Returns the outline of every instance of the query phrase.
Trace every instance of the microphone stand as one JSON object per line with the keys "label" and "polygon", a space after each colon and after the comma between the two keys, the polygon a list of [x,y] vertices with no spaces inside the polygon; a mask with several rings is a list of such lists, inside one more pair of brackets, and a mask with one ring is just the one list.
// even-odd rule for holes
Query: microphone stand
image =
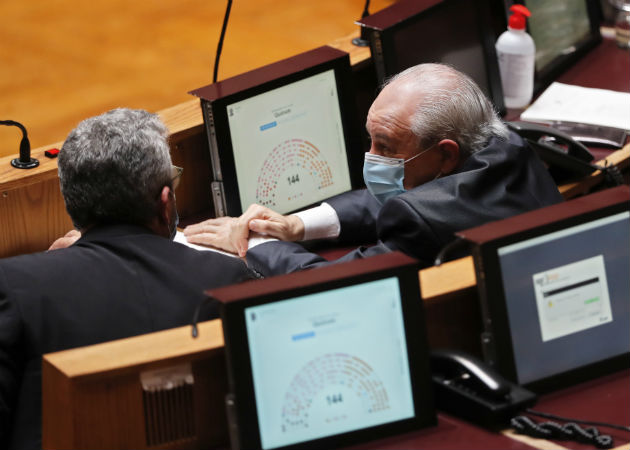
{"label": "microphone stand", "polygon": [[[361,47],[365,47],[369,45],[368,37],[368,33],[366,27],[361,26],[361,30],[360,37],[352,39],[352,44]],[[369,6],[370,0],[366,0],[363,12],[361,18],[362,19],[369,15]]]}
{"label": "microphone stand", "polygon": [[213,75],[213,83],[217,82],[218,69],[220,56],[226,31],[228,21],[231,9],[232,4],[232,0],[228,0],[225,14],[217,49],[215,60]]}
{"label": "microphone stand", "polygon": [[19,158],[16,158],[11,161],[11,165],[16,168],[23,169],[30,169],[39,166],[39,162],[36,158],[31,158],[30,149],[30,143],[27,136],[27,132],[25,127],[21,124],[15,121],[11,120],[0,120],[0,125],[15,126],[19,127],[22,131],[23,136],[20,145]]}

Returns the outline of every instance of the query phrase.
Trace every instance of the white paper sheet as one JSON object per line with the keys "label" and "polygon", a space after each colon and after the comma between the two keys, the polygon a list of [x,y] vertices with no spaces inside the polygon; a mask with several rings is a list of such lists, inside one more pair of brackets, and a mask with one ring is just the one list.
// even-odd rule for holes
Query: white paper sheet
{"label": "white paper sheet", "polygon": [[611,127],[630,131],[630,94],[602,89],[589,88],[553,82],[530,107],[521,114],[521,120],[530,121],[563,121]]}
{"label": "white paper sheet", "polygon": [[188,242],[183,232],[177,231],[175,236],[174,241],[187,246],[194,249],[202,251],[212,251],[233,257],[237,257],[239,256],[232,253],[226,252],[217,248],[204,246],[195,244]]}

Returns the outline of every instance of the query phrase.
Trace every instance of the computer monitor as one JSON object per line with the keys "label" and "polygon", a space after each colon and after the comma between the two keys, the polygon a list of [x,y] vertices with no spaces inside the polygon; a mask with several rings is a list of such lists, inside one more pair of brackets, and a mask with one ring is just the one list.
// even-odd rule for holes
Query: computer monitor
{"label": "computer monitor", "polygon": [[210,151],[213,179],[210,185],[216,216],[239,216],[250,204],[257,203],[284,214],[304,208],[332,196],[352,189],[360,183],[361,161],[353,152],[361,152],[359,127],[354,110],[354,98],[350,77],[349,54],[325,46],[195,90],[190,93],[200,98]]}
{"label": "computer monitor", "polygon": [[504,113],[505,109],[499,69],[494,45],[499,32],[505,29],[506,20],[501,0],[402,0],[376,13],[361,19],[358,23],[369,30],[369,38],[372,57],[379,82],[414,65],[437,62],[446,63],[469,76],[474,80],[493,103],[498,112]]}
{"label": "computer monitor", "polygon": [[428,350],[416,261],[399,252],[211,291],[207,293],[220,301],[230,386],[235,406],[231,414],[232,447],[252,449],[305,448],[331,448],[416,429],[436,423],[429,375]]}
{"label": "computer monitor", "polygon": [[473,243],[473,251],[485,328],[482,342],[486,359],[507,377],[540,393],[630,366],[630,237],[630,191],[627,186],[622,186],[458,233]]}
{"label": "computer monitor", "polygon": [[601,41],[598,16],[599,0],[519,0],[515,1],[507,0],[506,6],[516,3],[524,4],[531,11],[531,16],[528,20],[528,31],[536,44],[535,71],[535,93],[541,92],[565,70],[577,61],[589,50]]}

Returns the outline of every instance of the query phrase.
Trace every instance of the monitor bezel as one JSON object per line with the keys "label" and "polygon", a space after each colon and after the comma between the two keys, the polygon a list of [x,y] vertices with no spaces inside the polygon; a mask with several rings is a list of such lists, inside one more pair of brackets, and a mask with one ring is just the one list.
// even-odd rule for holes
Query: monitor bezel
{"label": "monitor bezel", "polygon": [[[478,286],[485,333],[484,358],[502,374],[514,382],[518,382],[517,370],[504,287],[498,252],[500,248],[519,242],[616,214],[630,211],[630,198],[627,187],[621,187],[620,193],[625,197],[622,201],[614,202],[598,208],[592,208],[598,201],[589,201],[584,208],[578,207],[570,215],[554,219],[554,205],[534,212],[540,217],[547,215],[543,223],[530,227],[516,226],[517,231],[474,245],[473,254],[478,281],[483,277]],[[630,349],[628,352],[587,365],[523,384],[527,388],[538,393],[543,393],[591,379],[618,370],[630,368]],[[605,190],[597,196],[605,204]],[[522,215],[511,219],[517,221]],[[466,237],[467,230],[460,233]],[[560,204],[566,207],[569,203]]]}
{"label": "monitor bezel", "polygon": [[[239,443],[241,448],[262,449],[257,415],[250,355],[244,312],[246,308],[395,276],[399,282],[415,413],[414,417],[368,428],[343,433],[276,448],[287,449],[310,449],[339,447],[414,430],[436,424],[436,420],[430,376],[428,346],[422,301],[420,297],[417,261],[400,253],[397,252],[375,257],[249,283],[233,288],[225,288],[207,293],[219,301],[222,321],[230,387],[235,396]],[[246,284],[249,284],[249,292],[242,292]]]}
{"label": "monitor bezel", "polygon": [[[349,54],[327,46],[323,46],[315,49],[190,92],[192,94],[201,98],[201,106],[208,139],[216,139],[216,149],[219,167],[213,167],[213,181],[222,183],[226,209],[225,214],[229,216],[240,216],[249,205],[241,205],[240,192],[236,175],[236,168],[226,106],[330,70],[334,71],[339,107],[345,142],[350,184],[350,190],[361,186],[362,150],[360,133],[355,111],[355,100]],[[319,201],[299,208],[304,209],[319,203]],[[203,109],[210,109],[212,117],[208,119],[208,112]],[[212,144],[209,143],[209,149],[212,153]],[[217,162],[211,157],[213,166]]]}
{"label": "monitor bezel", "polygon": [[[589,51],[601,42],[602,40],[599,24],[599,8],[597,0],[584,0],[586,4],[590,28],[590,32],[588,36],[582,40],[574,44],[576,50],[568,54],[559,54],[542,68],[535,66],[534,95],[538,95],[543,91],[565,71],[583,57]],[[511,4],[524,4],[527,8],[527,0],[513,0]],[[527,28],[529,33],[529,23]]]}
{"label": "monitor bezel", "polygon": [[[373,59],[375,53],[382,52],[383,68],[376,68],[378,84],[382,84],[387,78],[405,69],[396,66],[396,53],[393,36],[403,28],[413,26],[419,21],[430,20],[432,15],[441,9],[446,7],[447,2],[456,0],[427,0],[420,2],[413,0],[402,0],[374,14],[357,21],[369,30],[370,49]],[[480,0],[472,3],[477,13],[476,22],[479,43],[483,50],[487,81],[490,92],[489,98],[497,112],[502,116],[507,112],[505,105],[495,45],[499,30],[503,31],[507,23],[503,14],[496,14],[500,9],[503,13],[503,4],[497,0]],[[376,33],[380,34],[381,49],[377,49]],[[379,61],[374,61],[375,66]],[[426,61],[427,63],[438,61]]]}

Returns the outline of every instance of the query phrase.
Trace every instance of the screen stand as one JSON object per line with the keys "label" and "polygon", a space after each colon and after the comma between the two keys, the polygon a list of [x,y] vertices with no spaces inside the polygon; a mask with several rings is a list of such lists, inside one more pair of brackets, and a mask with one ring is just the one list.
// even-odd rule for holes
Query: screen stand
{"label": "screen stand", "polygon": [[236,414],[236,405],[235,396],[232,392],[225,395],[226,416],[227,415],[229,437],[230,437],[231,450],[240,450],[239,431],[238,422]]}

